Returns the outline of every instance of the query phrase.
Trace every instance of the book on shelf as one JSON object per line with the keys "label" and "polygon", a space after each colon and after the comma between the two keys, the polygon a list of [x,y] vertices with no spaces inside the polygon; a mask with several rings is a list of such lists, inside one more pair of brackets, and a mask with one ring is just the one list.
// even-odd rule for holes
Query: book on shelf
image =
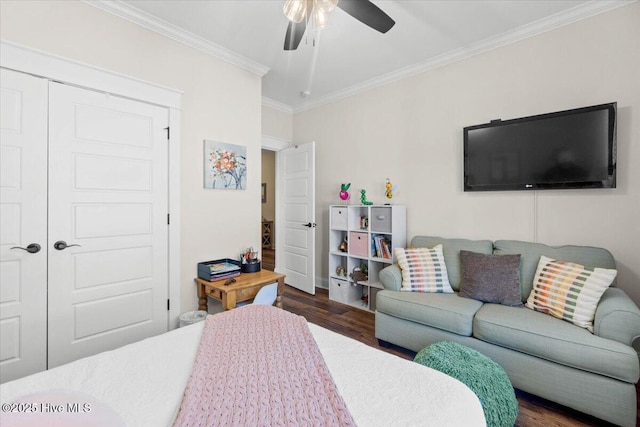
{"label": "book on shelf", "polygon": [[377,258],[392,259],[391,250],[391,243],[385,236],[377,235],[372,237],[372,252]]}
{"label": "book on shelf", "polygon": [[380,251],[379,242],[377,238],[379,236],[373,236],[372,240],[371,238],[372,246],[371,251],[372,255],[376,257],[380,257]]}
{"label": "book on shelf", "polygon": [[390,242],[386,239],[384,237],[381,241],[381,247],[382,257],[386,259],[390,259],[392,258],[391,253]]}

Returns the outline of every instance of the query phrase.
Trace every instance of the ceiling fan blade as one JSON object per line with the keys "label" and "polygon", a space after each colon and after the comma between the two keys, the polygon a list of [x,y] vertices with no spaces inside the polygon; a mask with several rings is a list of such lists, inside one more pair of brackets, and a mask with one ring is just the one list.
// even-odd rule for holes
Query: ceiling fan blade
{"label": "ceiling fan blade", "polygon": [[285,37],[284,46],[284,50],[288,51],[291,50],[296,50],[298,47],[306,29],[306,19],[299,22],[301,23],[296,23],[289,21]]}
{"label": "ceiling fan blade", "polygon": [[340,0],[337,5],[341,9],[351,16],[372,28],[382,33],[385,33],[394,26],[395,21],[369,0]]}

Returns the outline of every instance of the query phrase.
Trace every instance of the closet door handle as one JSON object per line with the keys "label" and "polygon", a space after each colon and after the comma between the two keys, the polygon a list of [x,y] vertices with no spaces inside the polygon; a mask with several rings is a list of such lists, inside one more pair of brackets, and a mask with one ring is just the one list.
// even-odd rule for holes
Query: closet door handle
{"label": "closet door handle", "polygon": [[11,249],[20,249],[28,252],[32,254],[34,254],[40,251],[41,250],[41,246],[39,244],[35,243],[31,243],[25,248],[17,246],[11,247]]}
{"label": "closet door handle", "polygon": [[68,245],[65,241],[56,241],[53,246],[55,249],[60,251],[65,249],[69,247],[73,247],[75,246],[79,247],[82,245],[76,244],[72,244]]}

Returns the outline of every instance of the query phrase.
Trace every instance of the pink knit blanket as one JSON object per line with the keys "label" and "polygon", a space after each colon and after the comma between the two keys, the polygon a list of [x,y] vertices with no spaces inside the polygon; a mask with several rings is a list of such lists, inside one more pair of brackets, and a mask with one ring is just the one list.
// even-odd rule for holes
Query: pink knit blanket
{"label": "pink knit blanket", "polygon": [[250,305],[207,317],[193,369],[174,426],[355,426],[353,419],[340,395],[304,318],[273,306]]}

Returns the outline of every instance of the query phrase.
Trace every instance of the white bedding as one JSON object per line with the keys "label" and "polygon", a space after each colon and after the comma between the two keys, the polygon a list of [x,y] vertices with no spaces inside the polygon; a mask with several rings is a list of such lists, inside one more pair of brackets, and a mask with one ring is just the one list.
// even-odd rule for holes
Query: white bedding
{"label": "white bedding", "polygon": [[[30,400],[23,397],[32,393],[63,390],[82,393],[90,398],[92,406],[105,405],[114,410],[128,426],[168,426],[172,424],[181,403],[183,392],[189,377],[204,323],[200,322],[168,333],[70,363],[53,369],[0,385],[0,402],[5,404],[21,398],[24,403]],[[358,426],[485,426],[482,408],[475,394],[463,384],[441,373],[418,364],[378,350],[313,324],[308,325],[319,347],[338,389]],[[0,417],[7,421],[8,414],[2,413]]]}

